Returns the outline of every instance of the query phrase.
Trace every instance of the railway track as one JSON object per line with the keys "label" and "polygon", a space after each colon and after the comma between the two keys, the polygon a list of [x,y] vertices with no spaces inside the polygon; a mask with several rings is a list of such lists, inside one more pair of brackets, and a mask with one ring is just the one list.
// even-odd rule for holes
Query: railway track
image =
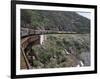
{"label": "railway track", "polygon": [[[31,69],[32,67],[30,63],[27,55],[27,52],[24,50],[27,49],[29,46],[32,47],[32,45],[40,44],[40,35],[32,35],[30,36],[30,34],[34,34],[35,32],[36,34],[40,34],[40,33],[50,33],[54,31],[48,31],[48,30],[46,31],[45,30],[42,30],[39,33],[38,30],[35,30],[35,31],[31,29],[23,28],[21,30],[23,30],[21,32],[21,36],[25,38],[21,38],[21,69]],[[74,63],[73,66],[76,66],[79,62],[78,62],[78,59],[75,56],[69,53],[68,51],[65,50],[66,54],[67,54],[72,63]],[[60,33],[65,33],[64,31]],[[72,62],[73,60],[77,62]],[[73,33],[73,34],[77,34],[77,33]],[[67,33],[70,34],[70,32]],[[55,30],[54,32],[56,32]],[[58,33],[58,32],[57,32]],[[25,36],[25,37],[24,36]],[[30,49],[30,48],[29,48]]]}
{"label": "railway track", "polygon": [[32,67],[30,64],[27,54],[27,52],[25,52],[25,50],[30,44],[31,46],[37,44],[35,43],[40,44],[36,41],[39,41],[40,37],[39,39],[39,36],[35,35],[37,36],[29,36],[25,38],[22,38],[21,41],[21,69],[31,69]]}

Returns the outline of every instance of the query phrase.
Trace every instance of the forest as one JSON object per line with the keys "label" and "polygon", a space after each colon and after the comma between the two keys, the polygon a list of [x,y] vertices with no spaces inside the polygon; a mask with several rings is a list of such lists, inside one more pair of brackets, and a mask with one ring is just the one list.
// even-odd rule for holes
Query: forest
{"label": "forest", "polygon": [[76,12],[64,11],[56,11],[40,10],[32,10],[22,9],[21,12],[21,27],[33,28],[35,30],[48,30],[63,31],[69,32],[84,33],[89,33],[90,31],[90,20],[87,18],[80,15]]}

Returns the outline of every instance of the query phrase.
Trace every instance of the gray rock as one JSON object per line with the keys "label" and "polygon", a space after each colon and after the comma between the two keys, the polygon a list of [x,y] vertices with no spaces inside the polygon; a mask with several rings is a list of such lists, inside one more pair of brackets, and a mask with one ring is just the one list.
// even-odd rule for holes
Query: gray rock
{"label": "gray rock", "polygon": [[79,56],[82,61],[83,61],[85,67],[86,66],[90,66],[91,63],[90,58],[91,60],[90,53],[91,52],[82,52]]}

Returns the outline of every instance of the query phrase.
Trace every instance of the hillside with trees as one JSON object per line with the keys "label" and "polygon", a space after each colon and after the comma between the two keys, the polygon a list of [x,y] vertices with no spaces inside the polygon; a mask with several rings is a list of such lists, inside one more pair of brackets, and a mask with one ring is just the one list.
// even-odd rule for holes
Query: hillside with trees
{"label": "hillside with trees", "polygon": [[33,28],[35,30],[48,30],[63,31],[69,32],[84,33],[89,33],[90,31],[90,20],[80,15],[76,12],[64,11],[55,11],[39,10],[33,10],[27,9],[29,10],[25,9],[22,9],[21,12],[21,27]]}
{"label": "hillside with trees", "polygon": [[[40,10],[22,9],[21,10],[21,28],[28,28],[25,30],[27,31],[27,29],[31,29],[40,31],[42,30],[46,31],[47,30],[58,31],[57,33],[46,34],[36,34],[38,35],[33,34],[33,36],[40,38],[39,39],[34,41],[34,42],[27,46],[29,47],[25,48],[25,53],[27,56],[27,58],[32,68],[53,68],[70,67],[76,67],[80,66],[81,67],[85,66],[89,66],[91,65],[90,58],[91,58],[90,55],[90,20],[87,18],[80,15],[76,12],[70,11],[56,11]],[[41,39],[41,35],[44,37],[45,37],[45,39],[42,44],[40,43]],[[58,33],[60,31],[64,31],[65,32],[64,34]],[[24,43],[27,44],[28,44],[29,41],[28,39],[28,42]],[[67,33],[70,32],[70,34]],[[35,39],[34,37],[33,41]],[[28,35],[26,38],[27,39]],[[21,40],[23,39],[22,37]],[[29,31],[31,30],[28,30]],[[21,62],[22,64],[22,61]]]}

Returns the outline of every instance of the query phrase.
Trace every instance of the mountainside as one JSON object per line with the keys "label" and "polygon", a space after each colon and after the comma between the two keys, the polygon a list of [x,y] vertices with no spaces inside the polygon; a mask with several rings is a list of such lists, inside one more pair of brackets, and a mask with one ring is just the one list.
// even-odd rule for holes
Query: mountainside
{"label": "mountainside", "polygon": [[[90,35],[88,34],[46,34],[45,37],[46,37],[43,43],[42,44],[36,43],[38,44],[32,44],[31,42],[32,46],[33,47],[28,46],[25,50],[26,55],[28,60],[31,67],[32,68],[54,68],[71,67],[76,67],[80,66],[78,67],[90,66],[90,39]],[[21,67],[22,69],[26,69],[24,63],[23,63],[24,61],[21,57]],[[36,36],[38,35],[33,35]],[[81,62],[83,63],[80,63]]]}
{"label": "mountainside", "polygon": [[22,9],[21,12],[21,27],[33,28],[35,30],[48,30],[63,31],[69,32],[84,33],[89,33],[90,31],[90,20],[80,15],[75,12],[63,11],[54,11],[38,10],[32,10]]}
{"label": "mountainside", "polygon": [[[54,11],[40,10],[22,9],[21,10],[21,33],[20,33],[22,38],[21,39],[21,48],[24,48],[24,52],[31,67],[34,68],[52,68],[71,67],[79,67],[90,66],[91,64],[90,57],[91,59],[90,46],[90,20],[87,18],[80,15],[76,12],[68,11]],[[23,63],[23,62],[25,58],[21,58],[21,68],[23,69],[27,69],[22,66],[26,63]],[[24,40],[24,42],[22,45],[22,41]],[[35,38],[30,38],[33,37]]]}
{"label": "mountainside", "polygon": [[[79,63],[79,61],[82,61],[85,67],[86,66],[90,66],[90,41],[89,43],[90,39],[89,36],[91,35],[87,34],[75,34],[77,35],[69,34],[48,34],[47,36],[46,34],[47,40],[41,45],[33,45],[32,50],[31,54],[32,53],[33,53],[37,54],[38,60],[39,61],[33,60],[36,61],[34,64],[34,61],[33,63],[33,67],[38,68],[38,67],[43,68],[54,68],[58,67],[56,68],[63,67],[76,67]],[[38,62],[40,63],[36,63],[36,62]],[[39,64],[41,63],[42,65]]]}

